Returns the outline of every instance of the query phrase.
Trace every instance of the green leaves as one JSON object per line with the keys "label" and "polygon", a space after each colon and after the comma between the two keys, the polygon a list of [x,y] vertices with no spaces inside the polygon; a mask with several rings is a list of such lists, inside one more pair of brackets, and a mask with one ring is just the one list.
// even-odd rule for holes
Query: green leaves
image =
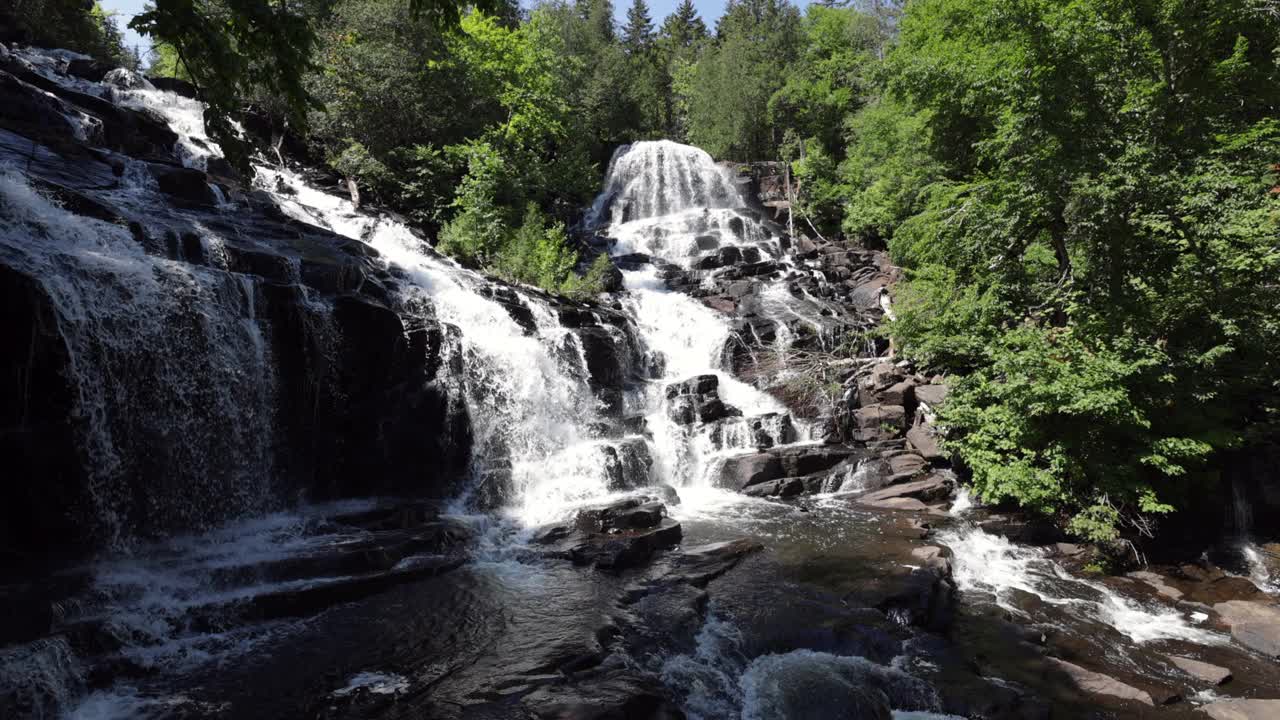
{"label": "green leaves", "polygon": [[951,452],[972,471],[975,488],[988,500],[1011,500],[1058,518],[1076,533],[1102,541],[1151,530],[1147,515],[1165,513],[1192,491],[1219,454],[1276,429],[1280,308],[1280,193],[1276,193],[1277,107],[1280,103],[1280,20],[1244,0],[1182,2],[919,0],[905,11],[900,40],[885,62],[885,98],[861,111],[850,125],[844,228],[870,239],[884,238],[909,279],[898,288],[893,334],[906,353],[955,377],[956,389],[943,414]]}

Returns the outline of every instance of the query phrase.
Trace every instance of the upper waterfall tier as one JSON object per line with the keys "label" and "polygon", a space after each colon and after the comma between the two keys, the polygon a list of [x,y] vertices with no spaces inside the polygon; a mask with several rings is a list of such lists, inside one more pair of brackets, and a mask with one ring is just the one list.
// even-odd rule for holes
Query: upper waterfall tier
{"label": "upper waterfall tier", "polygon": [[596,201],[589,219],[593,225],[608,223],[616,224],[675,213],[692,208],[721,208],[738,207],[746,204],[727,169],[717,164],[707,152],[695,147],[663,140],[641,142],[621,147],[615,152],[608,171],[603,191]]}

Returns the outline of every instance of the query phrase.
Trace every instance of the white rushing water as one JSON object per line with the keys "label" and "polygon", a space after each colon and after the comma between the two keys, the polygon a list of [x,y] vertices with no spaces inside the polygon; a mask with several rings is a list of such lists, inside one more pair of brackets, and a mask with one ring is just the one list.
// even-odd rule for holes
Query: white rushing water
{"label": "white rushing water", "polygon": [[608,474],[603,472],[605,445],[593,428],[601,423],[600,406],[586,379],[579,347],[570,358],[558,350],[574,340],[541,298],[516,290],[517,297],[534,313],[538,332],[529,336],[501,304],[482,293],[489,281],[430,251],[420,237],[398,221],[361,212],[348,200],[314,189],[292,171],[258,167],[258,185],[271,191],[282,208],[293,217],[370,244],[412,281],[407,290],[428,303],[439,319],[458,328],[465,355],[465,387],[474,436],[475,473],[482,478],[497,461],[510,462],[512,496],[508,511],[523,524],[534,525],[558,519],[573,505],[608,493]]}
{"label": "white rushing water", "polygon": [[[83,462],[90,471],[95,534],[114,541],[129,533],[129,510],[135,500],[130,478],[142,461],[182,467],[186,475],[182,488],[153,488],[152,506],[168,513],[157,524],[188,527],[205,522],[212,507],[232,514],[266,509],[270,503],[271,448],[276,379],[270,354],[255,312],[255,288],[232,274],[150,255],[123,227],[71,213],[35,190],[18,170],[0,168],[0,258],[38,279],[57,311],[58,330],[69,350],[68,360],[78,393],[73,421],[83,427]],[[125,189],[121,193],[146,193],[145,189]]]}
{"label": "white rushing water", "polygon": [[739,629],[712,608],[696,638],[694,651],[666,659],[659,673],[664,683],[682,696],[682,707],[692,720],[718,720],[729,717],[745,720],[771,720],[790,717],[819,717],[852,710],[858,703],[874,698],[895,708],[895,718],[948,718],[934,713],[941,703],[935,691],[925,682],[895,667],[878,664],[864,658],[803,649],[748,658],[743,652],[744,640]]}
{"label": "white rushing water", "polygon": [[[627,292],[623,302],[635,319],[644,345],[662,359],[663,375],[653,386],[644,403],[660,478],[677,486],[708,488],[720,460],[756,448],[749,422],[764,415],[773,435],[788,435],[777,424],[792,423],[782,402],[735,377],[725,369],[724,351],[734,332],[725,317],[691,296],[668,289],[654,265],[623,273]],[[588,220],[611,220],[602,232],[614,241],[610,252],[617,257],[641,252],[654,260],[688,269],[700,258],[729,247],[767,259],[782,255],[769,230],[745,208],[748,202],[734,182],[731,173],[698,148],[663,140],[624,146],[615,153],[602,191]],[[666,415],[660,391],[668,384],[701,375],[717,375],[721,400],[743,412],[741,417],[727,419],[714,426],[681,426]]]}
{"label": "white rushing water", "polygon": [[1272,568],[1280,565],[1280,558],[1275,557],[1274,554],[1252,542],[1247,541],[1241,544],[1240,549],[1249,570],[1249,576],[1251,580],[1259,589],[1272,594],[1280,594],[1280,579],[1273,575]]}
{"label": "white rushing water", "polygon": [[1024,611],[1011,601],[1010,594],[1015,590],[1035,595],[1046,604],[1062,608],[1065,616],[1110,626],[1136,643],[1170,640],[1181,640],[1202,644],[1220,644],[1228,641],[1226,637],[1200,626],[1191,613],[1158,604],[1147,605],[1122,595],[1105,584],[1074,576],[1038,549],[1017,545],[1000,536],[990,534],[974,525],[939,533],[938,542],[950,548],[954,555],[953,577],[959,589],[968,594],[988,594],[1002,607],[1018,615],[1025,615]]}

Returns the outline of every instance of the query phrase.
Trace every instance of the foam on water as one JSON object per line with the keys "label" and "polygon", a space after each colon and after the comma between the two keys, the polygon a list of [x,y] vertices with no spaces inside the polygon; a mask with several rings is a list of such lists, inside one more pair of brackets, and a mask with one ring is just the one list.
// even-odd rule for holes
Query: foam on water
{"label": "foam on water", "polygon": [[1228,641],[1224,636],[1199,627],[1189,615],[1169,607],[1143,604],[1119,594],[1104,584],[1073,576],[1062,567],[1035,548],[1016,545],[1002,537],[987,533],[978,527],[969,526],[956,530],[948,530],[939,534],[938,542],[950,548],[954,554],[953,578],[963,592],[991,594],[1002,607],[1022,616],[1023,611],[1009,601],[1009,591],[1015,589],[1038,596],[1044,603],[1070,608],[1068,613],[1113,627],[1136,643],[1170,640],[1181,640],[1203,644],[1220,644]]}
{"label": "foam on water", "polygon": [[833,713],[861,702],[879,703],[886,700],[891,707],[907,711],[928,711],[938,709],[939,699],[929,684],[894,666],[880,665],[861,657],[837,655],[805,649],[750,658],[743,652],[744,638],[736,625],[711,609],[695,639],[694,651],[665,659],[660,671],[661,680],[679,694],[684,712],[693,720],[719,720],[730,717],[745,720],[770,720],[795,716],[816,717],[818,712]]}
{"label": "foam on water", "polygon": [[973,509],[974,504],[970,489],[965,486],[960,486],[957,490],[951,507],[948,513],[954,517],[961,517]]}
{"label": "foam on water", "polygon": [[397,674],[365,671],[352,676],[344,687],[334,691],[332,695],[340,697],[352,694],[358,691],[363,691],[383,695],[399,694],[409,689],[410,684],[407,678]]}

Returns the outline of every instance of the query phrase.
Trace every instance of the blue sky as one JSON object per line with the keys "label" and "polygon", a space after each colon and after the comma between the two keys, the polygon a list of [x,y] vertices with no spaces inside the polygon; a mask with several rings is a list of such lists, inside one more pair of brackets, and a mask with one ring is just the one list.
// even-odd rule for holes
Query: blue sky
{"label": "blue sky", "polygon": [[[142,11],[144,5],[147,0],[100,0],[101,4],[109,11],[117,13],[118,23],[125,34],[125,43],[130,46],[140,46],[144,54],[150,43],[148,39],[140,36],[125,27],[132,16]],[[722,14],[726,0],[693,0],[700,15],[709,28],[713,30],[716,19]],[[680,0],[647,0],[656,27],[679,4]],[[616,16],[620,24],[624,22],[627,9],[631,6],[632,0],[613,0],[615,4]],[[792,0],[802,7],[808,5],[808,0]],[[532,4],[526,1],[521,3],[527,5]]]}

